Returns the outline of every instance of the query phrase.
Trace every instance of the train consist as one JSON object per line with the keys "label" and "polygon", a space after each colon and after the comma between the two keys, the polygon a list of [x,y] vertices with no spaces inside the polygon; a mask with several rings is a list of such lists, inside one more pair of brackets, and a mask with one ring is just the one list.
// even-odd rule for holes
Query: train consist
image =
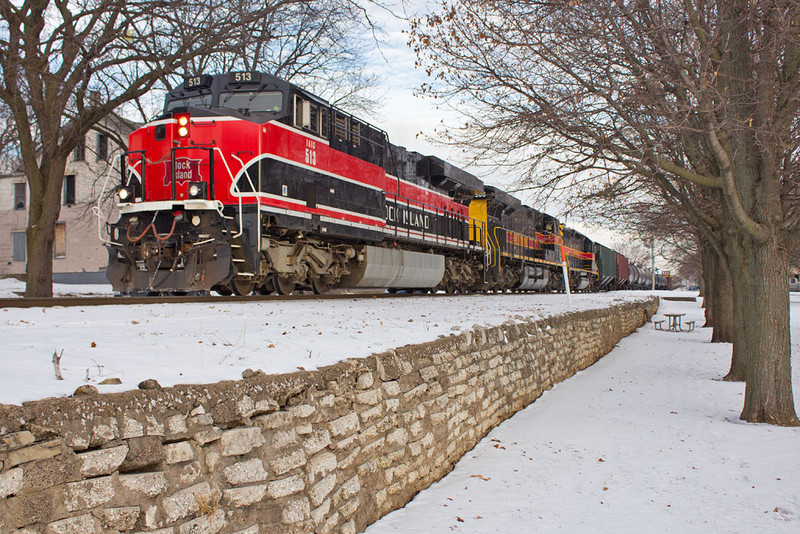
{"label": "train consist", "polygon": [[[583,291],[651,287],[652,276],[631,265],[625,257],[560,224],[556,218],[525,205],[511,195],[434,156],[425,156],[390,143],[386,133],[288,82],[261,72],[239,72],[192,77],[167,95],[163,115],[130,134],[128,151],[122,158],[122,182],[117,191],[120,220],[106,225],[109,260],[107,276],[115,290],[123,294],[209,292],[244,295],[254,292],[289,294],[300,288],[322,293],[332,288],[373,288],[459,291],[556,291],[565,289],[565,273],[572,290]],[[656,287],[665,288],[668,280],[657,276]]]}

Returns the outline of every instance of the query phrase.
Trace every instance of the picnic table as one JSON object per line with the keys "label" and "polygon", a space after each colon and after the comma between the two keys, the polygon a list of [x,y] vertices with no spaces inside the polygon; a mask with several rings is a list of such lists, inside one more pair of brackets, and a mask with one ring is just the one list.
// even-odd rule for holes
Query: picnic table
{"label": "picnic table", "polygon": [[[666,330],[674,332],[683,331],[681,321],[685,313],[666,313],[663,315],[667,318],[668,326]],[[654,321],[654,325],[656,329],[662,330],[661,324],[665,321],[661,320],[659,321]],[[695,321],[687,321],[688,331],[692,331],[694,328]]]}
{"label": "picnic table", "polygon": [[667,330],[675,332],[676,331],[682,331],[681,324],[681,319],[686,313],[666,313],[664,314],[667,318],[668,322],[668,326]]}

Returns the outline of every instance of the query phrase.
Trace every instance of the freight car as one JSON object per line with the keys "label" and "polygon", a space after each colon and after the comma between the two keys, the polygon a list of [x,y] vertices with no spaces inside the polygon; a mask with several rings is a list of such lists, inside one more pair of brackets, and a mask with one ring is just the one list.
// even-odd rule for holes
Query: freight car
{"label": "freight car", "polygon": [[107,276],[114,289],[122,294],[208,292],[245,295],[255,292],[289,294],[299,287],[322,294],[332,288],[376,288],[458,291],[559,290],[566,272],[575,291],[623,287],[625,282],[600,283],[594,243],[585,236],[560,224],[556,218],[523,205],[519,200],[439,158],[418,153],[390,143],[386,132],[277,77],[255,71],[191,77],[166,96],[163,114],[132,133],[121,166],[122,180],[117,192],[120,220],[106,225],[109,257]]}

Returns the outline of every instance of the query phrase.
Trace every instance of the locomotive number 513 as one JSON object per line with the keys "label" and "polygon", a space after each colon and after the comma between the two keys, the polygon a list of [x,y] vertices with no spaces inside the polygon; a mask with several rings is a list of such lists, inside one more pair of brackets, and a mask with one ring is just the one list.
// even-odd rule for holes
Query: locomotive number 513
{"label": "locomotive number 513", "polygon": [[316,165],[316,149],[314,140],[307,139],[305,149],[305,163],[309,165]]}

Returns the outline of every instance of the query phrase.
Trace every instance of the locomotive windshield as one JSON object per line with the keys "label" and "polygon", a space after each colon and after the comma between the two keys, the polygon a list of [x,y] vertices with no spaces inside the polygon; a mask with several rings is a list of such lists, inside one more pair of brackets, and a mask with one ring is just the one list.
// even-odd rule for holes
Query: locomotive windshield
{"label": "locomotive windshield", "polygon": [[220,93],[219,98],[219,107],[234,109],[242,113],[247,114],[254,112],[281,112],[283,105],[283,93],[278,91],[249,91],[247,92],[232,92]]}
{"label": "locomotive windshield", "polygon": [[167,102],[166,111],[170,111],[179,107],[186,107],[191,106],[208,108],[211,104],[212,96],[211,94],[204,94],[180,99],[172,100]]}

